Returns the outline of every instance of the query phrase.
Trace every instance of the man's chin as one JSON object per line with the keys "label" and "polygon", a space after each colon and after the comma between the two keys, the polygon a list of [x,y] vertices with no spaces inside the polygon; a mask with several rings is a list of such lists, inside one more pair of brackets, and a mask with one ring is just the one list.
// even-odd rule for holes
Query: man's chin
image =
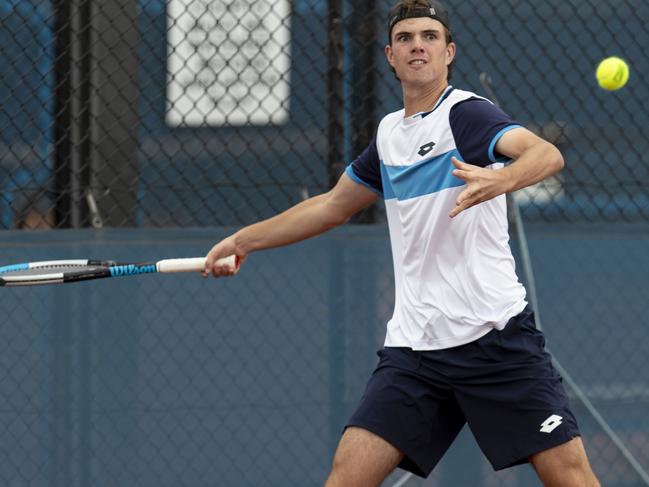
{"label": "man's chin", "polygon": [[414,75],[411,73],[405,76],[400,77],[402,84],[407,85],[411,87],[423,87],[428,86],[436,81],[435,77],[428,75]]}

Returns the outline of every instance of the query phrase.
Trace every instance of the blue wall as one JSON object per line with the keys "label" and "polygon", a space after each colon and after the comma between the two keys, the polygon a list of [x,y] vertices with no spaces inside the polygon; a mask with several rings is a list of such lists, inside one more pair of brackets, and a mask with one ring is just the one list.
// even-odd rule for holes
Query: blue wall
{"label": "blue wall", "polygon": [[[197,275],[155,275],[35,288],[4,288],[0,294],[0,309],[5,318],[1,331],[0,416],[0,450],[9,454],[0,469],[5,485],[220,485],[293,487],[322,484],[343,423],[357,403],[376,358],[393,301],[392,271],[389,247],[384,227],[350,226],[296,246],[251,255],[238,277],[226,280],[206,280]],[[644,363],[638,343],[648,338],[642,302],[626,298],[646,280],[639,269],[648,265],[645,251],[649,230],[603,228],[599,231],[574,226],[570,228],[528,228],[549,347],[623,438],[646,438],[649,377],[639,366]],[[180,231],[73,231],[6,234],[2,244],[3,261],[91,257],[135,261],[202,254],[229,229],[188,229]],[[469,435],[463,435],[433,477],[455,485],[488,485],[489,479],[514,477],[527,486],[531,473],[527,467],[493,475]],[[600,448],[607,439],[572,394],[587,441],[595,442],[594,466],[603,473],[610,462],[619,460],[614,448]],[[608,486],[624,486],[630,470],[622,461],[623,476],[607,479]],[[633,256],[628,268],[615,265],[624,255]],[[612,286],[622,299],[610,304]],[[607,309],[596,306],[606,298]]]}

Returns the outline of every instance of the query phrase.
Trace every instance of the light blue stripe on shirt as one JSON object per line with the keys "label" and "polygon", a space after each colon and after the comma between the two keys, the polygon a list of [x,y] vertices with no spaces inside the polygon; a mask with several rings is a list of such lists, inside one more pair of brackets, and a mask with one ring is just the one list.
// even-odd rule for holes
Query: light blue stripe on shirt
{"label": "light blue stripe on shirt", "polygon": [[[451,161],[451,156],[463,160],[456,149],[446,153],[410,166],[392,166],[382,165],[394,195],[400,201],[435,193],[447,189],[464,185],[464,181],[452,175],[454,168]],[[388,198],[384,179],[384,188],[385,198]]]}
{"label": "light blue stripe on shirt", "polygon": [[392,184],[389,178],[388,173],[384,164],[381,159],[380,164],[382,184],[384,193],[384,199],[386,200],[395,199],[395,193],[392,187]]}

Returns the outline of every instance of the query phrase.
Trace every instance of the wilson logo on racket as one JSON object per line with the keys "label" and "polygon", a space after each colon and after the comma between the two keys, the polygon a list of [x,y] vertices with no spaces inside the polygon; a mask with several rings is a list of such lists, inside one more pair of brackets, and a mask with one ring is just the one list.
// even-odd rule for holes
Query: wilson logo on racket
{"label": "wilson logo on racket", "polygon": [[133,275],[144,274],[149,273],[153,273],[157,272],[156,266],[152,265],[136,266],[138,265],[129,264],[131,265],[113,266],[109,267],[111,277],[115,277]]}

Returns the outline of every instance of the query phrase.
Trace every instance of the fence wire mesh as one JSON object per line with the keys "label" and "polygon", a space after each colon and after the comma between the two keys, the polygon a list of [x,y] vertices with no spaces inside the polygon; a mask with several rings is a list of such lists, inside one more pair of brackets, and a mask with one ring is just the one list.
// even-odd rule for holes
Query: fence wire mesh
{"label": "fence wire mesh", "polygon": [[[7,262],[94,255],[150,260],[151,248],[163,258],[173,252],[203,254],[223,226],[234,228],[272,215],[309,196],[328,190],[346,166],[370,141],[383,114],[401,107],[401,88],[384,60],[386,0],[0,0],[0,219],[2,254]],[[357,229],[255,260],[249,276],[218,287],[185,279],[3,293],[0,362],[2,480],[5,485],[321,485],[343,423],[361,393],[391,309],[393,293],[386,236],[372,224]],[[487,96],[478,75],[487,73],[505,111],[561,149],[567,165],[559,175],[514,195],[526,223],[543,319],[550,348],[645,471],[649,470],[649,378],[641,348],[649,339],[644,309],[647,281],[649,113],[645,111],[649,4],[643,0],[448,1],[458,51],[451,84]],[[524,469],[494,474],[465,436],[429,480],[408,479],[408,485],[534,485],[533,475]],[[648,485],[572,391],[593,463],[605,486]],[[629,84],[618,92],[598,89],[593,73],[599,59],[618,54],[632,65]],[[384,211],[380,203],[357,216],[355,223],[375,223],[383,229]]]}

